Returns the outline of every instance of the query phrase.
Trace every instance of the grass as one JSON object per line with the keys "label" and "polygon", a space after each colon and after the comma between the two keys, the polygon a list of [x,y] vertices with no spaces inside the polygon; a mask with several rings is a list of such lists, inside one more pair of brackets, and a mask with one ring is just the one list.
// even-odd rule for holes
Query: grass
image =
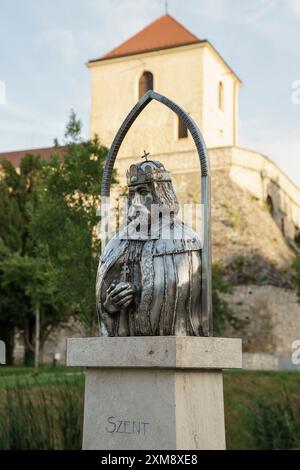
{"label": "grass", "polygon": [[70,382],[74,381],[74,376],[83,374],[82,369],[78,367],[57,366],[59,367],[44,366],[40,367],[37,373],[32,367],[18,366],[0,366],[0,390],[7,387],[13,386],[17,383],[19,387],[23,384],[27,386],[33,386],[37,384],[42,385],[56,384],[60,377],[66,381]]}
{"label": "grass", "polygon": [[[226,371],[224,374],[224,392],[225,414],[227,449],[258,449],[257,428],[261,426],[261,421],[259,415],[263,405],[269,404],[269,413],[274,413],[277,408],[280,413],[279,404],[284,402],[283,395],[287,395],[289,399],[300,412],[300,374],[296,371],[276,371],[272,372],[262,371],[245,371],[241,372]],[[262,443],[260,447],[265,447]],[[270,429],[270,433],[274,431]]]}
{"label": "grass", "polygon": [[[81,448],[82,430],[84,376],[80,368],[53,367],[42,367],[35,375],[33,369],[21,367],[0,367],[0,449],[77,449]],[[300,372],[232,371],[224,371],[224,395],[227,449],[253,449],[294,448],[299,447],[300,437]]]}
{"label": "grass", "polygon": [[61,371],[57,373],[41,372],[34,376],[30,370],[23,370],[22,374],[20,369],[16,375],[10,374],[6,375],[1,370],[0,379],[0,450],[58,450],[62,449],[75,450],[81,448],[82,436],[82,421],[84,377],[81,371],[67,374]]}
{"label": "grass", "polygon": [[[32,367],[17,365],[15,366],[0,366],[0,378],[12,375],[15,376],[24,375],[28,376],[35,373],[35,369]],[[79,371],[83,370],[79,367],[73,367],[71,368],[67,366],[62,365],[55,367],[48,365],[41,365],[38,370],[38,374],[64,374],[76,371]]]}

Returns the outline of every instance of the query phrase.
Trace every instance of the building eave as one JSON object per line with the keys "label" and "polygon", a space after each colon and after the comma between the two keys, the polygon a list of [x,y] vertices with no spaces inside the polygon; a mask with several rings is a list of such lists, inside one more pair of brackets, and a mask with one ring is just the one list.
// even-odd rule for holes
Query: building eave
{"label": "building eave", "polygon": [[212,44],[209,40],[205,40],[205,41],[212,51],[221,61],[235,77],[240,84],[242,84],[243,83],[241,79],[239,77],[234,71],[228,64],[224,59],[222,56]]}
{"label": "building eave", "polygon": [[89,67],[92,63],[93,64],[101,62],[110,62],[117,59],[135,56],[140,55],[144,55],[150,53],[161,51],[164,51],[170,49],[174,49],[187,46],[201,44],[199,43],[207,42],[204,40],[200,40],[196,41],[193,41],[176,45],[156,48],[138,51],[130,53],[117,55],[116,56],[108,57],[104,57],[96,59],[92,59],[85,64]]}
{"label": "building eave", "polygon": [[128,54],[124,54],[116,56],[110,57],[105,57],[91,60],[86,63],[86,66],[89,68],[99,65],[105,65],[108,63],[112,63],[115,61],[125,60],[128,58],[132,58],[140,56],[143,57],[150,55],[161,52],[174,51],[178,49],[184,49],[188,47],[196,46],[208,46],[214,54],[226,67],[234,76],[239,83],[239,84],[243,84],[241,80],[216,49],[208,40],[204,39],[203,40],[193,41],[188,43],[171,46],[160,48],[156,48],[149,50],[140,51]]}

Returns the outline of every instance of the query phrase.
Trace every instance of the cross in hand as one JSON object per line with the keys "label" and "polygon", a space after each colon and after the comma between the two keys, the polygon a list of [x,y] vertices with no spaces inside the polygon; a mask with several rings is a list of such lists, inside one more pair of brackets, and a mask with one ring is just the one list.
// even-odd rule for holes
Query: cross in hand
{"label": "cross in hand", "polygon": [[129,273],[129,269],[127,263],[126,265],[126,261],[123,265],[122,270],[121,268],[121,273],[123,282],[126,282],[127,274]]}

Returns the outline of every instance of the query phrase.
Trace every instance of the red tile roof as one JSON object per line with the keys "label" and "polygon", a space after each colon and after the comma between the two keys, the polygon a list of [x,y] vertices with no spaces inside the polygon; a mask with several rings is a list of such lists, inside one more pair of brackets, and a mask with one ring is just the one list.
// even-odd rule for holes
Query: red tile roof
{"label": "red tile roof", "polygon": [[0,153],[0,163],[2,159],[3,160],[7,160],[10,161],[13,165],[14,167],[18,168],[23,157],[28,154],[36,156],[39,155],[44,159],[46,160],[50,158],[50,155],[54,153],[54,152],[58,152],[62,154],[63,152],[64,147],[60,147],[56,149],[53,148],[55,147],[49,147],[47,148],[39,148],[16,151],[4,152]]}
{"label": "red tile roof", "polygon": [[139,32],[111,51],[100,58],[92,61],[91,62],[124,56],[145,52],[162,49],[191,44],[200,42],[199,38],[188,30],[171,16],[166,14],[156,20]]}

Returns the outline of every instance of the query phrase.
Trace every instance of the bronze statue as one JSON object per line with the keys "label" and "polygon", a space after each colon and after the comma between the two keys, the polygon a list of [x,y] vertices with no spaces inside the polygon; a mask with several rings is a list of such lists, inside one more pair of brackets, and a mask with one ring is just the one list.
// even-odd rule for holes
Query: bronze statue
{"label": "bronze statue", "polygon": [[106,246],[100,260],[97,278],[97,302],[102,328],[102,333],[111,336],[188,335],[203,336],[201,291],[202,261],[202,242],[199,235],[177,218],[179,207],[170,174],[160,162],[147,159],[148,154],[144,154],[145,161],[130,166],[127,176],[128,190],[128,223],[125,228],[115,235]]}

